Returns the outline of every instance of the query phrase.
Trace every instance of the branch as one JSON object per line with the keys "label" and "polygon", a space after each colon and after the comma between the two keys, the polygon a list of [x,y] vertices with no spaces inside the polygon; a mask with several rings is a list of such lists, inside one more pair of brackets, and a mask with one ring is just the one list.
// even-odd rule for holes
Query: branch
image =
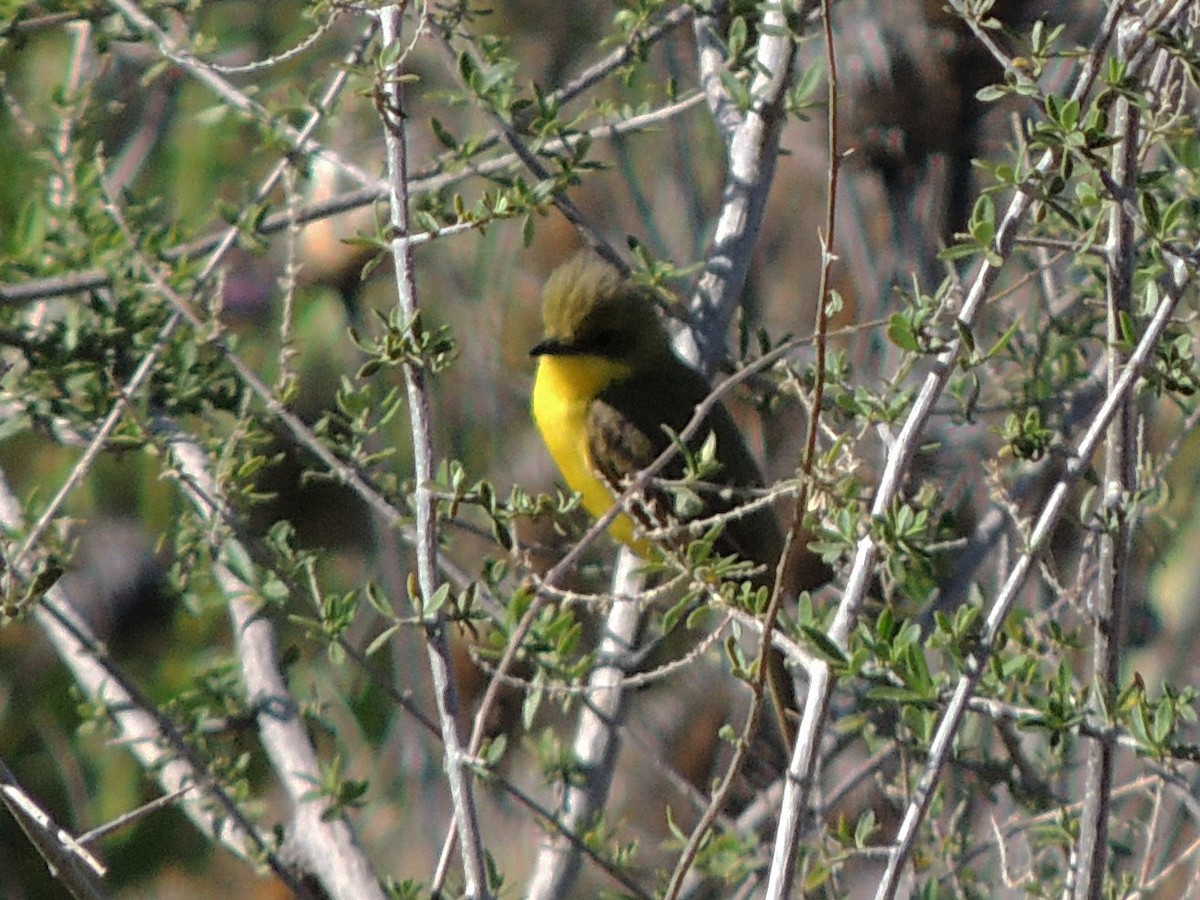
{"label": "branch", "polygon": [[[794,75],[795,39],[782,0],[771,0],[764,5],[749,90],[752,105],[739,116],[735,115],[719,76],[720,52],[716,45],[711,17],[697,17],[695,29],[699,51],[702,82],[718,125],[726,141],[729,154],[725,186],[712,244],[706,255],[705,269],[690,303],[692,319],[684,355],[706,373],[712,372],[723,354],[728,327],[741,296],[754,251],[779,151],[779,137],[786,117],[785,100]],[[800,0],[796,20],[804,21],[811,0]]]}
{"label": "branch", "polygon": [[[59,586],[51,587],[33,610],[35,620],[90,701],[105,712],[116,729],[119,743],[129,749],[146,772],[153,773],[165,792],[171,794],[190,788],[199,788],[185,793],[180,806],[200,832],[244,860],[253,852],[263,855],[273,872],[301,898],[308,893],[225,790],[208,774],[205,762],[198,758],[174,725],[158,713],[153,703],[114,665],[95,636]],[[21,510],[5,478],[0,473],[0,526],[9,531],[18,531],[23,527]],[[28,576],[28,567],[10,567],[10,571],[23,578]]]}
{"label": "branch", "polygon": [[[1101,532],[1099,554],[1100,573],[1093,606],[1092,686],[1102,710],[1111,710],[1119,689],[1123,616],[1129,604],[1129,574],[1133,511],[1127,506],[1136,484],[1132,399],[1127,396],[1116,412],[1106,438],[1103,483],[1103,506],[1116,525]],[[1124,347],[1122,321],[1133,313],[1134,223],[1126,205],[1135,201],[1137,185],[1140,113],[1124,94],[1114,104],[1113,133],[1118,140],[1113,150],[1112,180],[1119,190],[1110,211],[1108,245],[1105,252],[1108,277],[1106,337],[1107,388],[1113,393],[1122,368],[1129,363]],[[1074,900],[1100,900],[1108,855],[1108,829],[1115,749],[1113,737],[1089,741],[1074,886]],[[1128,34],[1118,34],[1117,59],[1128,62]]]}
{"label": "branch", "polygon": [[984,670],[1006,617],[1026,576],[1049,539],[1065,507],[1071,488],[1087,470],[1090,460],[1121,407],[1126,403],[1138,379],[1148,364],[1200,260],[1200,247],[1196,247],[1187,259],[1164,254],[1171,270],[1166,292],[1145,332],[1109,395],[1097,413],[1062,475],[1053,488],[1028,539],[1026,548],[1006,579],[984,623],[982,635],[939,723],[931,744],[929,758],[904,817],[889,857],[887,870],[876,895],[876,900],[891,900],[897,888],[901,869],[913,847],[917,830],[927,810],[942,767],[949,755],[954,736],[976,685]]}
{"label": "branch", "polygon": [[108,0],[111,4],[127,21],[131,26],[152,39],[163,56],[181,67],[232,107],[252,117],[265,127],[287,138],[292,144],[296,152],[314,155],[325,160],[361,185],[372,185],[378,180],[363,169],[313,140],[310,128],[297,129],[281,117],[276,116],[223,78],[210,66],[179,47],[151,18],[130,0]]}
{"label": "branch", "polygon": [[[816,351],[815,375],[806,440],[800,471],[802,476],[801,490],[794,503],[792,518],[775,578],[775,585],[764,624],[765,634],[769,635],[783,603],[794,601],[797,591],[788,582],[806,548],[801,543],[807,509],[825,386],[829,299],[836,223],[837,195],[840,163],[838,105],[838,77],[829,0],[820,1],[828,75],[828,168],[825,229],[821,237],[821,264],[814,338]],[[791,895],[796,855],[792,853],[782,858],[777,851],[780,846],[792,846],[798,838],[804,806],[800,804],[783,804],[773,845],[774,851],[768,877],[767,898]],[[766,640],[759,660],[760,668],[765,670]],[[815,673],[809,668],[810,686]]]}
{"label": "branch", "polygon": [[[221,562],[237,544],[229,539],[222,548],[214,547],[213,576],[227,599],[235,644],[250,706],[255,712],[260,739],[292,807],[287,843],[308,872],[312,872],[332,898],[383,900],[379,880],[344,816],[339,815],[325,821],[326,805],[311,796],[315,786],[321,783],[321,769],[297,703],[291,696],[278,668],[274,627],[253,602],[254,591]],[[156,423],[183,476],[180,484],[202,518],[212,526],[226,519],[218,486],[212,476],[206,454],[192,438],[179,431],[172,422],[162,419]]]}
{"label": "branch", "polygon": [[[359,209],[388,198],[386,181],[376,180],[372,185],[343,193],[331,198],[268,214],[256,223],[255,235],[264,236]],[[113,286],[109,272],[101,269],[91,269],[12,284],[0,284],[0,304],[22,304]],[[610,140],[651,127],[690,110],[703,100],[702,94],[692,94],[666,106],[610,124],[599,125],[582,133],[570,135],[547,143],[545,149],[549,154],[572,148],[582,140]],[[409,195],[431,193],[459,183],[472,176],[489,176],[512,169],[522,161],[514,151],[474,165],[467,169],[445,173],[432,172],[410,178]],[[208,253],[228,239],[229,229],[223,228],[214,234],[168,248],[160,254],[164,261],[172,262]],[[411,245],[417,246],[442,237],[484,227],[487,220],[473,220],[446,226],[436,231],[414,233],[408,239]],[[338,73],[339,85],[352,63],[348,58]],[[360,53],[365,42],[354,49]]]}
{"label": "branch", "polygon": [[[415,328],[419,312],[412,262],[412,248],[407,239],[410,230],[407,167],[406,127],[401,79],[405,53],[400,40],[402,8],[392,4],[379,11],[383,55],[397,52],[397,61],[380,72],[379,94],[388,169],[390,222],[395,236],[391,243],[398,295],[398,309],[403,321]],[[444,611],[439,610],[425,621],[427,651],[444,748],[446,770],[454,813],[454,821],[460,837],[465,892],[468,898],[485,898],[490,896],[469,768],[469,757],[464,751],[457,726],[458,707]],[[425,380],[425,368],[408,359],[401,364],[407,394],[416,487],[413,498],[416,532],[417,578],[421,595],[412,599],[419,608],[439,591],[437,502],[429,486],[434,480],[431,403]]]}
{"label": "branch", "polygon": [[[957,336],[949,340],[946,349],[938,355],[899,434],[891,444],[872,507],[872,516],[885,514],[897,496],[938,399],[942,396],[959,354],[960,340]],[[805,808],[813,783],[820,741],[825,729],[833,683],[829,664],[818,660],[810,670],[810,681],[784,795],[782,815],[790,822],[796,818],[788,807]],[[1020,189],[1013,197],[997,230],[994,247],[995,260],[981,262],[957,318],[968,328],[972,326],[1013,247],[1019,225],[1032,206],[1033,194]],[[844,649],[862,608],[876,557],[876,547],[869,533],[858,542],[848,581],[828,636],[836,644]],[[1105,23],[1084,64],[1072,96],[1080,101],[1090,92],[1116,24],[1121,4],[1112,5]],[[779,898],[788,868],[797,851],[798,830],[776,839],[771,870],[780,874],[768,887],[768,896]],[[1034,177],[1041,177],[1057,164],[1059,153],[1046,151],[1036,167]]]}
{"label": "branch", "polygon": [[67,889],[76,900],[105,900],[108,896],[98,880],[106,874],[106,868],[73,836],[54,821],[19,784],[14,773],[0,760],[0,802],[9,812],[46,863],[54,878]]}
{"label": "branch", "polygon": [[[564,830],[577,834],[591,826],[597,814],[603,811],[608,794],[619,747],[619,737],[627,695],[623,685],[626,668],[636,651],[642,618],[636,598],[644,581],[641,561],[627,548],[622,548],[613,576],[613,600],[597,651],[597,663],[589,678],[589,690],[580,709],[573,749],[575,767],[581,778],[570,782],[561,801],[559,817]],[[574,844],[550,837],[543,842],[533,868],[533,874],[525,893],[527,900],[552,900],[569,895],[579,872],[581,856]]]}

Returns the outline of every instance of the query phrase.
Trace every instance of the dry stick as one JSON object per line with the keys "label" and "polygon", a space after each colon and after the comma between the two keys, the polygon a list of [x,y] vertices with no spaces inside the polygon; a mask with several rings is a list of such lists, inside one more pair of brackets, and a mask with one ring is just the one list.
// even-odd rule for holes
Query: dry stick
{"label": "dry stick", "polygon": [[[1122,619],[1129,600],[1129,569],[1133,511],[1126,506],[1136,484],[1132,399],[1127,397],[1117,410],[1105,441],[1103,508],[1116,522],[1101,533],[1099,552],[1100,575],[1092,614],[1093,618],[1092,687],[1103,711],[1112,710],[1119,689]],[[1111,207],[1106,263],[1108,273],[1106,339],[1107,387],[1110,394],[1114,391],[1120,371],[1127,363],[1122,323],[1132,312],[1134,253],[1134,220],[1125,204],[1135,202],[1140,115],[1137,108],[1122,94],[1114,105],[1113,132],[1119,141],[1113,149],[1112,182],[1120,188]],[[1108,854],[1108,825],[1116,741],[1110,736],[1089,741],[1084,781],[1084,800],[1077,851],[1078,866],[1073,876],[1075,900],[1100,900]],[[1126,34],[1117,35],[1117,60],[1128,61]]]}
{"label": "dry stick", "polygon": [[138,822],[161,809],[171,806],[187,794],[194,790],[194,786],[188,786],[153,799],[133,809],[118,815],[78,836],[78,842],[84,846],[95,843],[110,835]]}
{"label": "dry stick", "polygon": [[71,152],[71,145],[76,138],[73,123],[76,115],[82,113],[79,96],[81,85],[85,82],[90,86],[96,65],[90,44],[92,33],[91,22],[75,22],[68,28],[73,34],[73,44],[69,62],[66,83],[62,88],[65,107],[63,111],[56,141],[56,155],[62,162],[64,175],[55,174],[51,177],[49,202],[56,214],[69,211],[76,197],[75,156]]}
{"label": "dry stick", "polygon": [[[898,436],[891,445],[872,508],[872,516],[885,514],[898,494],[925,427],[945,388],[959,352],[960,340],[956,335],[936,359]],[[816,660],[810,669],[810,681],[784,796],[782,816],[792,819],[791,805],[804,809],[814,777],[820,740],[825,728],[833,684],[829,663]],[[1013,246],[1018,226],[1033,202],[1032,195],[1018,189],[1000,223],[993,248],[997,264],[985,260],[979,267],[958,318],[968,328],[972,325]],[[858,542],[848,581],[828,636],[836,644],[843,647],[860,613],[877,550],[869,534]],[[767,897],[780,900],[789,894],[799,836],[798,829],[775,842]],[[1090,92],[1123,4],[1111,5],[1099,36],[1085,61],[1072,97],[1080,101]],[[1034,178],[1045,173],[1057,162],[1058,154],[1049,149],[1038,163]]]}
{"label": "dry stick", "polygon": [[[260,739],[292,809],[286,842],[332,898],[383,900],[378,878],[344,816],[338,814],[326,820],[327,804],[310,797],[315,784],[321,783],[321,769],[297,702],[292,698],[279,670],[274,627],[270,620],[259,614],[255,592],[220,561],[222,554],[213,562],[213,574],[227,601],[235,643],[248,699],[255,714]],[[170,422],[162,418],[157,423],[182,474],[181,485],[200,515],[213,525],[227,517],[204,449]]]}
{"label": "dry stick", "polygon": [[[793,555],[804,551],[798,541],[807,509],[808,487],[815,458],[817,437],[825,384],[825,369],[828,323],[827,303],[830,286],[836,219],[837,193],[841,157],[838,142],[838,79],[829,0],[821,0],[822,23],[828,71],[828,162],[826,220],[824,233],[821,237],[821,274],[818,295],[817,325],[815,336],[816,361],[810,420],[802,465],[804,479],[794,507],[793,520],[776,577],[776,585],[767,619],[770,624],[778,613],[788,572],[794,568]],[[794,847],[801,829],[804,805],[784,802],[781,806],[779,822],[773,844],[773,856],[768,878],[767,897],[790,894],[796,854],[790,852],[785,860],[780,860],[779,847]],[[827,666],[817,670],[827,672]]]}
{"label": "dry stick", "polygon": [[[470,761],[461,743],[457,725],[458,703],[452,671],[445,614],[441,610],[426,619],[427,651],[443,742],[447,778],[460,842],[465,892],[468,898],[489,898],[483,847],[468,766]],[[412,262],[412,248],[406,240],[411,226],[408,206],[406,129],[401,76],[404,53],[398,60],[380,73],[379,94],[390,186],[390,223],[396,237],[390,242],[396,276],[399,311],[404,322],[415,328],[419,312]],[[416,486],[413,500],[416,532],[417,576],[421,596],[412,599],[419,607],[435,596],[439,587],[436,500],[430,488],[434,475],[431,403],[423,365],[407,360],[401,364],[407,395]],[[383,54],[400,49],[402,7],[390,4],[379,11]]]}
{"label": "dry stick", "polygon": [[[680,337],[693,343],[685,354],[707,372],[712,368],[745,279],[761,222],[779,148],[779,137],[785,115],[784,99],[793,78],[795,43],[781,2],[765,4],[750,93],[754,105],[737,118],[732,117],[719,78],[704,79],[719,124],[727,129],[729,160],[721,211],[706,267],[691,305],[694,326]],[[765,656],[770,650],[772,629],[779,610],[782,583],[779,577],[791,555],[795,527],[787,536],[770,604],[764,618],[759,667],[751,684],[754,695],[732,756],[704,814],[693,829],[675,866],[664,896],[668,900],[678,897],[698,852],[731,791],[758,725],[766,673]],[[714,22],[697,19],[697,38],[710,66]],[[801,489],[801,499],[807,494],[807,481]]]}
{"label": "dry stick", "polygon": [[1069,462],[1063,475],[1054,486],[1028,540],[1026,547],[1001,589],[984,623],[981,637],[939,723],[930,747],[929,758],[907,809],[889,858],[887,870],[876,895],[876,900],[889,900],[894,896],[901,870],[914,844],[917,830],[926,812],[942,766],[948,758],[952,742],[975,687],[984,670],[1004,621],[1030,569],[1047,542],[1065,507],[1070,490],[1087,469],[1091,457],[1149,361],[1200,259],[1200,247],[1196,247],[1187,259],[1164,253],[1170,269],[1172,280],[1147,329]]}

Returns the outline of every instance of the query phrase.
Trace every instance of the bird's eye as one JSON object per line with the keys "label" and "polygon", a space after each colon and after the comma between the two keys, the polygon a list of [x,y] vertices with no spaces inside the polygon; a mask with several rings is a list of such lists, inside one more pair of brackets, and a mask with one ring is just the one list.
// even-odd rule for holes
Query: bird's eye
{"label": "bird's eye", "polygon": [[594,334],[589,343],[593,349],[602,350],[607,350],[611,349],[616,345],[617,339],[617,332],[611,329],[603,329]]}

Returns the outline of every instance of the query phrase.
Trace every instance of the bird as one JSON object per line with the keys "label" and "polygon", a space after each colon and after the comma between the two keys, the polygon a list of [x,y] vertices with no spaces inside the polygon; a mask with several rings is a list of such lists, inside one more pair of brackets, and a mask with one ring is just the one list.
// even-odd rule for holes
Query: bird
{"label": "bird", "polygon": [[[542,295],[543,337],[529,352],[538,360],[531,401],[533,419],[553,460],[568,487],[580,495],[583,508],[594,518],[606,515],[631,478],[651,464],[685,428],[712,389],[703,375],[676,355],[649,288],[634,282],[596,254],[582,250],[550,273]],[[690,509],[681,518],[669,492],[651,482],[612,522],[609,534],[643,558],[653,559],[661,552],[646,532],[728,513],[747,499],[746,493],[764,484],[759,467],[728,410],[718,404],[709,409],[688,445],[693,453],[715,439],[716,472],[705,472],[705,483],[692,489]],[[757,566],[756,584],[771,584],[783,546],[783,535],[771,506],[764,505],[727,517],[713,550],[722,555],[734,555]],[[776,650],[768,653],[768,686],[783,738],[790,747],[791,730],[782,707],[794,708],[791,681]],[[795,592],[813,590],[831,579],[833,570],[808,545],[813,535],[805,531],[799,562],[788,579]],[[678,453],[659,474],[662,479],[677,480],[685,476],[685,462]]]}

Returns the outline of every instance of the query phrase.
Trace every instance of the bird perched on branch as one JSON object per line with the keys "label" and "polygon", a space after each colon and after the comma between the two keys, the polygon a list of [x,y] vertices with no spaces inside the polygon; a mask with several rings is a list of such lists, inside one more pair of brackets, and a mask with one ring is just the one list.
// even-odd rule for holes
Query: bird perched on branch
{"label": "bird perched on branch", "polygon": [[[550,453],[568,486],[581,495],[583,507],[596,518],[605,515],[632,478],[652,463],[684,429],[712,390],[704,377],[676,356],[648,289],[625,278],[611,265],[588,253],[580,253],[552,272],[543,292],[543,339],[529,352],[539,359],[532,400],[533,417]],[[761,472],[729,413],[718,404],[707,413],[687,447],[694,455],[714,440],[717,466],[704,474],[704,484],[689,484],[684,513],[660,480],[652,480],[611,524],[611,535],[646,559],[658,552],[645,532],[729,513],[714,549],[722,555],[735,555],[758,566],[755,583],[771,585],[784,541],[773,511],[768,505],[734,513],[751,489],[763,487]],[[817,554],[806,548],[811,535],[800,535],[805,548],[788,580],[794,591],[811,590],[828,581],[833,573]],[[777,653],[768,656],[770,690],[785,738],[791,740],[781,707],[791,705],[791,683]],[[677,454],[658,476],[673,483],[685,477],[685,461]]]}

